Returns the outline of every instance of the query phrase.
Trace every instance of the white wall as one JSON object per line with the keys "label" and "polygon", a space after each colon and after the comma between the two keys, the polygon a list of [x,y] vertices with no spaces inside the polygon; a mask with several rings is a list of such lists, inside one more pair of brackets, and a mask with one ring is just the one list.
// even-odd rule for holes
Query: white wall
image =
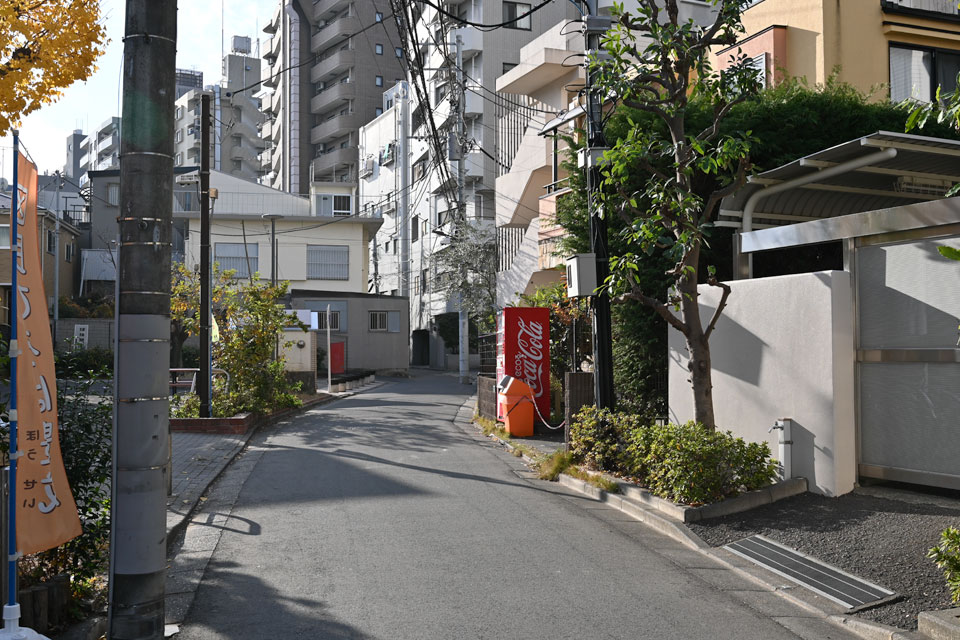
{"label": "white wall", "polygon": [[[777,456],[777,432],[767,433],[777,418],[793,418],[792,475],[807,477],[811,490],[831,497],[852,491],[856,478],[853,312],[853,297],[849,273],[833,271],[731,282],[733,292],[710,340],[713,369],[713,398],[717,426],[749,441],[766,441]],[[692,394],[688,380],[687,353],[681,333],[671,329],[669,333],[669,414],[672,421],[686,421],[693,418]],[[706,324],[712,316],[720,297],[720,290],[703,284],[700,288],[701,313]]]}

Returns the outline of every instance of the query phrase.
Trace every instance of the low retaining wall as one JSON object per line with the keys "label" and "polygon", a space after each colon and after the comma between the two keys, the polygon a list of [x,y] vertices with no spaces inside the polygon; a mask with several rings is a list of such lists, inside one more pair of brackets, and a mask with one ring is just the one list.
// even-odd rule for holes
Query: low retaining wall
{"label": "low retaining wall", "polygon": [[243,413],[236,416],[223,418],[170,418],[170,430],[178,432],[209,433],[234,434],[243,434],[256,423],[255,415],[251,413]]}

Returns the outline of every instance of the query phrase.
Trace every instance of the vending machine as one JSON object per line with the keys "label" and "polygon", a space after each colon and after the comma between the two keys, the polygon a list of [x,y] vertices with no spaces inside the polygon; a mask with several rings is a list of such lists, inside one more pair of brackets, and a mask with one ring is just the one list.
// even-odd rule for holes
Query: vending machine
{"label": "vending machine", "polygon": [[[525,382],[529,385],[537,411],[542,417],[548,419],[550,415],[550,341],[549,310],[545,308],[507,307],[499,313],[497,323],[497,353],[496,362],[498,383],[506,376],[517,378]],[[502,420],[505,416],[505,397],[498,392],[497,401],[497,416]]]}

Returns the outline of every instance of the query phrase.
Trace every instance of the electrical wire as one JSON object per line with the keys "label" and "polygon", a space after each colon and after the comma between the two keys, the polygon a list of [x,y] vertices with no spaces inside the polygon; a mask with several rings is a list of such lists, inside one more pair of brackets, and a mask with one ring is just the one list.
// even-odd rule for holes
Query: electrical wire
{"label": "electrical wire", "polygon": [[441,14],[451,18],[461,24],[472,26],[482,30],[493,30],[514,25],[520,20],[529,16],[542,9],[547,5],[553,2],[553,0],[545,0],[524,13],[517,16],[512,20],[491,24],[480,23],[464,19],[444,9],[430,0],[420,0],[422,3],[432,7]]}

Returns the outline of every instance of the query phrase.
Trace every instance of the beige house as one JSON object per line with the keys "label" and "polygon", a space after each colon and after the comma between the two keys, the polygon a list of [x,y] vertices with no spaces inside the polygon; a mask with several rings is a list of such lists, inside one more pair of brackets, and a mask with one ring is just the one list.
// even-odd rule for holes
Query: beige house
{"label": "beige house", "polygon": [[824,83],[832,74],[865,92],[874,91],[877,99],[889,97],[896,102],[910,97],[927,101],[932,99],[938,85],[952,92],[960,66],[960,17],[956,1],[947,0],[761,0],[745,11],[742,19],[747,33],[736,46],[714,50],[714,68],[725,68],[738,49],[753,59],[766,76],[768,85],[786,76],[805,78],[812,84]]}

